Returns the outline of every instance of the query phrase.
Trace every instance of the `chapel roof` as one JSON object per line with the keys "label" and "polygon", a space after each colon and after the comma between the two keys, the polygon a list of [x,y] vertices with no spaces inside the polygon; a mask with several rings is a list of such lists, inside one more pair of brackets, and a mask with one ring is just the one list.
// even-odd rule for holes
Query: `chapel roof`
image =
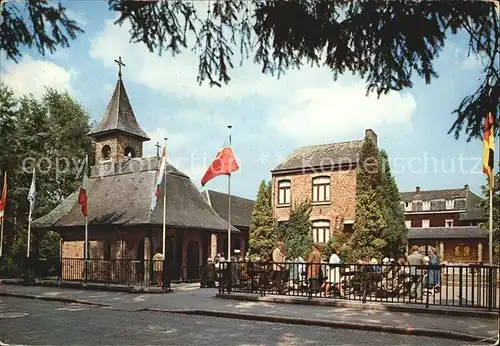
{"label": "chapel roof", "polygon": [[[128,159],[122,163],[108,166],[114,172],[105,172],[102,165],[100,170],[93,169],[96,174],[89,176],[88,207],[88,225],[120,225],[124,226],[143,225],[163,225],[163,204],[164,184],[161,185],[160,194],[155,209],[151,211],[151,202],[153,189],[156,179],[156,174],[160,159],[156,157],[145,157]],[[228,229],[228,223],[220,217],[206,201],[187,175],[178,170],[172,164],[167,164],[166,188],[167,192],[167,226],[177,228],[187,228],[222,232]],[[85,219],[82,214],[78,201],[79,189],[77,189],[54,209],[46,215],[32,222],[32,228],[56,230],[67,227],[80,227],[85,225]],[[233,226],[234,233],[239,231]]]}
{"label": "chapel roof", "polygon": [[[253,208],[255,201],[250,199],[236,196],[231,196],[231,224],[237,227],[248,228],[250,227],[251,223]],[[228,194],[206,189],[208,190],[203,191],[203,196],[222,219],[228,221],[228,210],[229,196]]]}
{"label": "chapel roof", "polygon": [[151,140],[143,130],[137,121],[126,91],[124,84],[120,75],[109,103],[103,117],[96,127],[89,133],[89,136],[96,137],[110,133],[117,132],[122,132],[136,136],[145,141]]}

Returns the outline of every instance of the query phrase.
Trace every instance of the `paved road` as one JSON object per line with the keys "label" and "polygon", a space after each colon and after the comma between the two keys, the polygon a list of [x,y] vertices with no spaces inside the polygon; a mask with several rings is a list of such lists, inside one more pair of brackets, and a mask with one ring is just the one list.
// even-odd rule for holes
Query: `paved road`
{"label": "paved road", "polygon": [[146,309],[159,309],[172,311],[190,309],[224,311],[261,315],[316,319],[324,321],[328,320],[403,327],[437,329],[472,334],[486,338],[491,337],[496,337],[497,323],[495,319],[435,315],[406,312],[383,311],[377,310],[361,310],[353,308],[311,306],[228,300],[214,297],[217,291],[212,289],[198,289],[196,285],[182,285],[176,288],[175,293],[165,294],[133,294],[107,291],[107,292],[76,289],[68,289],[34,286],[0,285],[0,292],[18,293],[45,297],[62,298],[69,298],[109,305],[115,309],[126,311],[138,311]]}
{"label": "paved road", "polygon": [[[369,332],[302,326],[295,326],[236,320],[139,311],[119,311],[103,308],[7,297],[3,297],[1,318],[0,341],[9,344],[39,345],[43,344],[94,345],[142,344],[159,345],[312,345],[344,345],[348,344],[393,345],[458,345],[457,341]],[[16,317],[14,313],[29,313],[24,317]]]}

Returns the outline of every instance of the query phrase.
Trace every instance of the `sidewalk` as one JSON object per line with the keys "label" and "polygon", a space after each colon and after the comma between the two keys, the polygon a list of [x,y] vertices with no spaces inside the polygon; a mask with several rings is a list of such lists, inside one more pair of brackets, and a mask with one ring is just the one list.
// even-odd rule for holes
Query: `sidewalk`
{"label": "sidewalk", "polygon": [[200,289],[193,285],[179,285],[173,286],[174,293],[165,295],[151,294],[134,294],[115,292],[104,292],[46,287],[9,285],[1,284],[0,289],[0,296],[14,296],[39,299],[65,301],[70,303],[91,304],[117,310],[132,311],[149,311],[179,313],[286,323],[379,331],[403,334],[410,334],[452,338],[459,340],[479,342],[479,340],[491,338],[496,341],[497,321],[491,318],[465,317],[444,315],[376,310],[361,310],[357,308],[282,304],[260,301],[240,301],[232,299],[216,298],[217,289]]}

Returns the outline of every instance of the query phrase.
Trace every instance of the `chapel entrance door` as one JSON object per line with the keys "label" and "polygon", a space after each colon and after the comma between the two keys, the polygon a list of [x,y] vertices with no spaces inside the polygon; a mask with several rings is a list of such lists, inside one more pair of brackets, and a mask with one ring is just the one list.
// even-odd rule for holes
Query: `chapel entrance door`
{"label": "chapel entrance door", "polygon": [[194,241],[190,241],[187,246],[187,279],[190,280],[195,280],[199,279],[199,246],[198,242]]}

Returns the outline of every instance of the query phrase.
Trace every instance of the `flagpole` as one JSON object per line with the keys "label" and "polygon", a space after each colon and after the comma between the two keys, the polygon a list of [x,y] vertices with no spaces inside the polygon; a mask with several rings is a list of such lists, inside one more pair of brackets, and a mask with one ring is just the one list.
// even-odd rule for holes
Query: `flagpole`
{"label": "flagpole", "polygon": [[30,187],[30,194],[29,198],[31,198],[30,202],[30,206],[28,222],[28,226],[27,245],[27,256],[29,259],[30,255],[31,235],[31,229],[32,213],[34,200],[33,199],[36,192],[32,190],[35,179],[35,167],[33,167],[33,170],[32,183]]}
{"label": "flagpole", "polygon": [[[85,216],[85,242],[84,251],[85,251],[84,255],[85,269],[85,280],[86,282],[88,278],[89,264],[88,266],[89,256],[89,244],[88,223],[88,215],[86,215]],[[86,190],[90,187],[84,185],[87,202],[86,200],[87,206],[87,214],[88,214],[88,197],[89,191]],[[85,162],[85,168],[83,169],[87,170],[88,168],[88,155],[86,155]],[[86,171],[85,170],[83,180],[85,180],[85,174],[90,174]]]}
{"label": "flagpole", "polygon": [[[167,170],[165,165],[164,179],[164,183],[163,214],[163,220],[162,241],[162,254],[165,259],[166,243],[166,223],[167,205],[166,207],[167,199],[167,192],[166,188],[167,188],[166,182],[167,178]],[[165,159],[166,161],[166,157],[167,139],[169,138],[164,138],[165,142]]]}
{"label": "flagpole", "polygon": [[4,214],[0,221],[1,221],[0,232],[0,257],[4,256],[3,255],[3,240],[4,230],[5,216],[5,212],[4,210]]}
{"label": "flagpole", "polygon": [[[229,173],[228,178],[228,252],[227,257],[230,262],[231,258],[231,173]],[[232,143],[231,136],[231,130],[232,126],[228,124],[229,134],[229,146],[231,147]]]}

